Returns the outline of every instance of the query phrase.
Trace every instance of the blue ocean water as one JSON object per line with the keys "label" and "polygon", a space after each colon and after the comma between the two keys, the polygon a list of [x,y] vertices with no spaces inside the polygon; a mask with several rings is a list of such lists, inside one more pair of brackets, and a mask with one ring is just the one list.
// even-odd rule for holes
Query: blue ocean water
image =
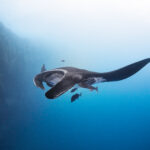
{"label": "blue ocean water", "polygon": [[[135,149],[139,150],[143,149],[145,150],[150,148],[149,142],[150,136],[150,132],[149,127],[150,121],[149,117],[150,113],[150,101],[149,88],[150,86],[148,81],[149,79],[149,67],[147,67],[140,72],[140,73],[129,79],[119,82],[100,84],[99,87],[99,93],[89,91],[85,89],[81,89],[83,96],[73,103],[70,102],[70,97],[71,97],[69,92],[65,94],[59,98],[55,100],[49,100],[44,97],[44,93],[38,89],[34,89],[35,98],[33,106],[36,102],[36,107],[30,115],[30,120],[28,117],[27,122],[28,122],[25,126],[26,130],[23,134],[24,140],[19,144],[20,148],[31,149],[51,149],[55,150],[64,149],[92,149],[97,150],[99,149],[108,150],[112,149],[117,150],[131,150]],[[23,145],[25,141],[26,145]]]}
{"label": "blue ocean water", "polygon": [[[147,57],[145,55],[135,54],[135,47],[133,53],[128,54],[124,51],[116,53],[115,46],[111,45],[96,51],[99,47],[95,47],[93,51],[90,46],[88,50],[78,50],[77,48],[70,50],[64,47],[59,46],[55,47],[49,47],[44,49],[36,50],[25,44],[23,45],[24,41],[12,40],[14,37],[9,41],[10,36],[6,35],[7,37],[8,47],[4,43],[2,47],[6,52],[1,51],[1,55],[3,59],[1,63],[2,74],[1,81],[1,89],[3,92],[3,98],[1,95],[1,134],[0,138],[1,142],[1,150],[84,150],[82,149],[91,150],[150,150],[150,94],[150,65],[148,65],[139,72],[130,78],[122,81],[98,84],[99,92],[92,92],[86,89],[78,89],[82,94],[82,96],[72,104],[70,99],[72,94],[69,92],[54,100],[47,99],[44,95],[45,92],[35,87],[33,83],[33,78],[40,70],[43,63],[45,64],[47,69],[51,69],[64,66],[72,66],[99,72],[110,71],[124,66]],[[65,59],[65,63],[61,63],[61,59]],[[115,48],[110,52],[111,47]],[[77,45],[81,49],[82,45]],[[132,46],[128,52],[131,52]],[[7,58],[12,58],[13,55],[14,60]],[[5,42],[2,40],[1,45]],[[47,86],[45,90],[49,90]],[[19,51],[21,46],[22,51]]]}

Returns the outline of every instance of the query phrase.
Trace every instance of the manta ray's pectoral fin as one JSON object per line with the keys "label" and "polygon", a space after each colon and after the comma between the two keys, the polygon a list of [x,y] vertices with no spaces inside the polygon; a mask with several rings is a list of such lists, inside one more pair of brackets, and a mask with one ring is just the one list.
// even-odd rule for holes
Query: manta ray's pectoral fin
{"label": "manta ray's pectoral fin", "polygon": [[98,93],[98,87],[95,87],[89,84],[83,83],[79,83],[79,85],[80,87],[90,89],[91,91],[96,90]]}
{"label": "manta ray's pectoral fin", "polygon": [[100,73],[94,77],[101,77],[105,80],[103,82],[117,81],[125,79],[133,75],[143,68],[143,67],[149,63],[150,63],[150,58],[146,59],[145,59],[129,65],[114,71],[105,73]]}
{"label": "manta ray's pectoral fin", "polygon": [[49,90],[45,93],[45,96],[50,99],[54,99],[66,92],[76,84],[72,79],[68,77],[64,77],[62,80]]}

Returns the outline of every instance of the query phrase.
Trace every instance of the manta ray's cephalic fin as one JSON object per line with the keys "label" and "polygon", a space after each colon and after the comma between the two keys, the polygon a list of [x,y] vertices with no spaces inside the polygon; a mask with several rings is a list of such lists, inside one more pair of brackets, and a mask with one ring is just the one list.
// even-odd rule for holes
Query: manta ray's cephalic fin
{"label": "manta ray's cephalic fin", "polygon": [[72,80],[72,78],[66,77],[65,76],[62,80],[49,90],[45,93],[45,96],[50,99],[54,99],[61,95],[67,91],[71,88],[77,83],[73,81],[75,80]]}

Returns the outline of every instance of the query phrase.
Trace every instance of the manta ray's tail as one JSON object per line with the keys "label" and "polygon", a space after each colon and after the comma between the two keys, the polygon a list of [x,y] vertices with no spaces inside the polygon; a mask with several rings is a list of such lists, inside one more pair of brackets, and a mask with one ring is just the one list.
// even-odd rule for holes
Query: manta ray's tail
{"label": "manta ray's tail", "polygon": [[140,70],[146,65],[150,62],[150,58],[146,59],[145,59],[135,63],[129,65],[117,70],[110,72],[104,73],[100,73],[99,76],[103,78],[104,78],[105,81],[103,82],[116,81],[117,81],[125,79],[131,76]]}

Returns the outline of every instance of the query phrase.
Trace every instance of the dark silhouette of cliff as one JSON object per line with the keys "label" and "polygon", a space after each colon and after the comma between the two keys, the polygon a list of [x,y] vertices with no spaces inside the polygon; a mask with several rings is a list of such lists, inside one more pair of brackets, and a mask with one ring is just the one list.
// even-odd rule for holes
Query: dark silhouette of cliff
{"label": "dark silhouette of cliff", "polygon": [[1,23],[0,24],[0,125],[0,149],[15,149],[15,144],[17,140],[21,137],[21,133],[23,129],[24,128],[20,128],[20,124],[21,125],[23,126],[23,122],[27,119],[26,118],[30,116],[28,112],[31,109],[29,104],[32,100],[32,95],[31,90],[33,86],[32,77],[33,79],[33,70],[35,67],[36,63],[36,59],[39,59],[40,55],[40,54],[35,52],[36,47],[27,40],[20,37],[7,28]]}

